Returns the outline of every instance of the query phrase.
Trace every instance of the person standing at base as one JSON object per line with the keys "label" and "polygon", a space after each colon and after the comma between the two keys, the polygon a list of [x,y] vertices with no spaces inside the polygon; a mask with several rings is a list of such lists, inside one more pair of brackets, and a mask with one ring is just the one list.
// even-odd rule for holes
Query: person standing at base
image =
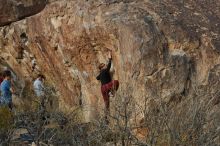
{"label": "person standing at base", "polygon": [[111,64],[112,58],[112,54],[113,53],[109,52],[109,61],[107,65],[106,65],[103,63],[101,63],[98,67],[100,71],[99,75],[95,78],[101,82],[101,92],[104,100],[105,106],[106,113],[107,112],[109,112],[110,104],[110,95],[114,96],[115,91],[117,91],[119,86],[119,81],[117,80],[112,80],[110,73]]}
{"label": "person standing at base", "polygon": [[36,97],[40,97],[44,96],[44,84],[45,76],[41,74],[39,74],[37,78],[34,82],[34,85],[33,83],[35,94],[38,96]]}
{"label": "person standing at base", "polygon": [[33,85],[34,91],[38,99],[37,98],[38,105],[36,106],[41,106],[38,108],[43,108],[44,110],[45,106],[45,98],[44,100],[45,96],[44,98],[45,94],[45,89],[44,84],[45,76],[41,74],[40,73],[34,82]]}
{"label": "person standing at base", "polygon": [[7,70],[3,72],[3,76],[4,80],[2,82],[0,86],[1,94],[1,105],[7,105],[11,110],[13,106],[12,101],[12,95],[14,92],[14,88],[12,86],[12,76],[11,71]]}

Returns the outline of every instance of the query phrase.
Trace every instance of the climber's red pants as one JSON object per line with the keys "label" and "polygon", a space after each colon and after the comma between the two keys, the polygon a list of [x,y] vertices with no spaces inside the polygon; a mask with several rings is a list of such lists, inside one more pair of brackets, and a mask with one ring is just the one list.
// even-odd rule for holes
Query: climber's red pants
{"label": "climber's red pants", "polygon": [[119,84],[118,80],[114,80],[110,82],[101,86],[101,90],[102,94],[105,104],[105,107],[108,111],[109,109],[109,92],[112,91],[113,92],[118,90]]}

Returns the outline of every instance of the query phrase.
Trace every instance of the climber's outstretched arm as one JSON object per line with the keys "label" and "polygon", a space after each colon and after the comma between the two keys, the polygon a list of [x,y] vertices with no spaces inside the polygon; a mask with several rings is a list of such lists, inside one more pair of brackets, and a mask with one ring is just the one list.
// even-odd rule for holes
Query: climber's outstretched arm
{"label": "climber's outstretched arm", "polygon": [[107,67],[108,72],[109,71],[111,67],[112,56],[112,52],[110,50],[109,55],[109,61]]}

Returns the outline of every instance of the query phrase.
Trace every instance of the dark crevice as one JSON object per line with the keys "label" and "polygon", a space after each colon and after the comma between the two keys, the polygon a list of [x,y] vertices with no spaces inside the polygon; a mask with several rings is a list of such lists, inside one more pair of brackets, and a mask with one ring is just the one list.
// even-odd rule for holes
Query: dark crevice
{"label": "dark crevice", "polygon": [[188,75],[186,79],[183,92],[180,94],[183,96],[188,96],[189,92],[190,94],[190,89],[192,82],[192,78],[194,71],[195,73],[195,68],[194,64],[192,60],[191,59],[188,63],[189,66],[188,71]]}
{"label": "dark crevice", "polygon": [[22,43],[26,43],[28,41],[28,37],[26,33],[23,32],[20,36],[21,42]]}

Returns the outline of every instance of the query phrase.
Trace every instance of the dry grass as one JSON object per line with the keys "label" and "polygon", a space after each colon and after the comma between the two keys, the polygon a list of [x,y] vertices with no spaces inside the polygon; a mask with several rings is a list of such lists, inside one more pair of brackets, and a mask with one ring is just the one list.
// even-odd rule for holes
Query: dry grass
{"label": "dry grass", "polygon": [[[17,110],[13,117],[7,109],[0,109],[1,118],[0,123],[1,129],[3,128],[5,132],[4,139],[1,139],[1,143],[10,143],[11,137],[14,130],[21,128],[26,129],[33,137],[34,142],[40,145],[43,143],[47,145],[59,145],[88,146],[102,146],[106,145],[123,146],[131,146],[135,145],[140,146],[172,146],[176,145],[183,146],[216,146],[220,144],[220,124],[220,111],[219,105],[211,106],[208,102],[207,94],[195,97],[183,99],[177,103],[165,103],[160,97],[153,99],[145,98],[147,104],[139,105],[131,95],[124,95],[121,90],[111,101],[111,111],[108,117],[110,123],[106,124],[104,116],[91,123],[82,123],[82,107],[77,108],[69,114],[65,114],[56,110],[50,110],[50,99],[55,95],[50,92],[44,97],[46,104],[45,109],[40,108],[42,105],[42,100],[38,100],[35,108],[30,104],[26,105],[25,109]],[[29,99],[36,99],[36,97],[29,97]],[[31,104],[36,102],[31,100]],[[13,121],[11,123],[7,121]]]}

